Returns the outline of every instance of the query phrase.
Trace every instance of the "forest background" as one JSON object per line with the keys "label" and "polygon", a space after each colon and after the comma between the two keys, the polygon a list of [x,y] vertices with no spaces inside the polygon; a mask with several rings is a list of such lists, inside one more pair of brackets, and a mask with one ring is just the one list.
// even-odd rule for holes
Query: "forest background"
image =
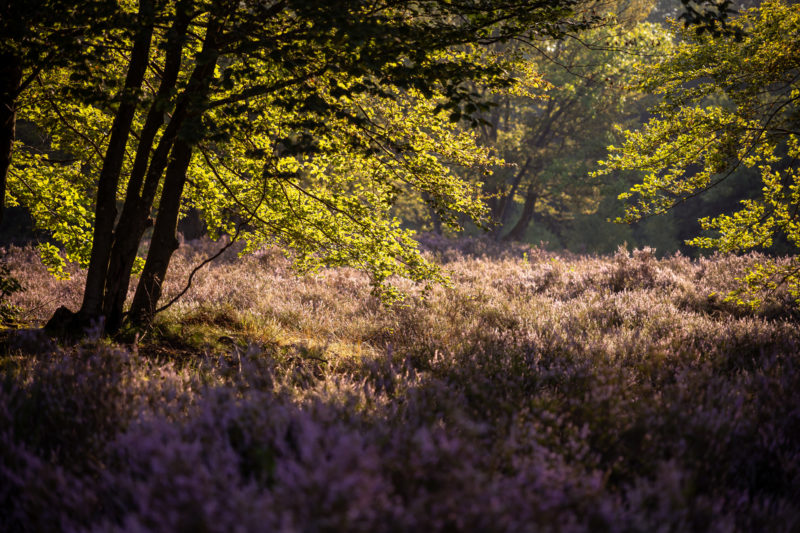
{"label": "forest background", "polygon": [[[3,121],[5,203],[21,207],[44,237],[37,245],[44,261],[55,276],[66,277],[66,259],[88,269],[83,302],[78,313],[62,307],[47,326],[79,331],[101,317],[111,333],[125,322],[136,327],[153,321],[172,254],[178,247],[176,226],[181,218],[183,239],[226,234],[244,243],[244,253],[275,243],[291,255],[299,272],[313,272],[324,266],[355,266],[367,272],[380,299],[391,301],[400,296],[391,279],[444,281],[436,264],[418,253],[413,236],[421,231],[444,235],[486,232],[496,241],[520,241],[579,252],[608,253],[623,244],[698,255],[686,245],[732,251],[790,252],[800,238],[796,219],[795,43],[796,18],[785,4],[769,1],[761,11],[727,1],[702,3],[712,13],[705,22],[691,1],[673,5],[643,1],[587,2],[566,1],[542,4],[425,2],[408,6],[352,4],[339,15],[325,3],[287,2],[248,5],[178,2],[172,7],[158,2],[81,4],[66,13],[68,21],[40,20],[40,11],[12,8],[3,17],[11,38],[2,51],[8,73],[2,95],[11,117]],[[765,285],[787,282],[795,295],[800,268],[795,262],[780,269],[755,269],[747,283]],[[138,275],[136,291],[126,312],[130,280]]]}
{"label": "forest background", "polygon": [[[533,66],[545,82],[536,98],[507,96],[495,98],[494,107],[479,128],[480,141],[506,162],[484,184],[494,224],[489,235],[499,241],[519,241],[557,250],[567,250],[580,253],[613,253],[622,243],[632,247],[652,246],[660,256],[678,251],[693,258],[708,252],[685,243],[701,231],[698,217],[734,210],[741,199],[754,196],[752,171],[738,171],[724,185],[678,205],[667,214],[628,225],[613,222],[623,214],[624,206],[616,197],[636,183],[638,176],[632,173],[593,178],[590,174],[608,153],[608,146],[620,142],[621,128],[638,129],[651,118],[648,110],[655,98],[635,92],[630,85],[635,65],[658,59],[660,50],[649,46],[663,37],[670,19],[678,19],[684,7],[675,0],[624,0],[613,3],[617,23],[597,29],[579,39],[566,39],[534,50]],[[48,232],[36,228],[27,207],[10,205],[6,210],[0,229],[0,245],[33,243],[48,239]],[[420,231],[454,236],[433,212],[416,203],[407,202],[395,208],[407,227]],[[192,210],[179,228],[186,239],[203,236],[208,231],[196,210]],[[22,119],[17,124],[17,139],[34,146],[43,142],[35,125]],[[468,235],[484,236],[486,231],[473,225],[466,216],[463,222]],[[740,10],[759,5],[759,0],[734,1],[732,8]],[[785,242],[775,242],[769,251],[781,254],[792,250]]]}

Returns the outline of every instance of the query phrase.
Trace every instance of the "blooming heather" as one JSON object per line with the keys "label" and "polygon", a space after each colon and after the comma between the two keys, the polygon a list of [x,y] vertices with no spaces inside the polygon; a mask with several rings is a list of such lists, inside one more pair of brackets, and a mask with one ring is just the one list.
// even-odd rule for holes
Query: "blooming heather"
{"label": "blooming heather", "polygon": [[[203,271],[185,297],[159,317],[153,332],[131,343],[118,345],[95,336],[76,347],[60,347],[32,332],[8,336],[0,363],[0,525],[7,531],[784,531],[800,530],[800,333],[791,297],[779,290],[763,295],[759,308],[745,309],[723,301],[747,266],[766,257],[657,258],[652,250],[622,251],[611,257],[572,256],[533,249],[496,250],[479,240],[456,247],[431,244],[429,255],[443,262],[453,284],[425,289],[408,284],[406,302],[387,309],[371,295],[368,280],[351,269],[331,269],[312,277],[296,278],[273,249],[234,261],[231,256]],[[26,321],[37,326],[61,303],[78,301],[80,272],[69,282],[52,281],[28,249],[13,249],[4,258],[27,290],[13,296]],[[181,289],[190,270],[213,244],[185,245],[164,287],[173,294]]]}

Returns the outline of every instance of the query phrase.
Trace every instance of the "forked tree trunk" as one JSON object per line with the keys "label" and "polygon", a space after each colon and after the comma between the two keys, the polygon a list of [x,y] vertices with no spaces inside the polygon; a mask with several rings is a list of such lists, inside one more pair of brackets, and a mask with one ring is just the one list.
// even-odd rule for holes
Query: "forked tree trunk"
{"label": "forked tree trunk", "polygon": [[12,149],[15,138],[16,114],[16,101],[20,84],[22,80],[22,70],[19,58],[10,54],[1,54],[0,59],[0,224],[2,224],[8,171],[10,166]]}
{"label": "forked tree trunk", "polygon": [[188,82],[185,94],[186,118],[173,144],[161,194],[158,213],[144,268],[138,283],[129,313],[128,319],[132,324],[140,326],[150,324],[153,319],[171,257],[178,246],[177,225],[187,171],[191,160],[193,145],[188,139],[199,137],[197,130],[202,128],[201,119],[219,53],[216,44],[217,33],[220,27],[212,21],[209,26],[194,70]]}
{"label": "forked tree trunk", "polygon": [[192,153],[192,148],[186,141],[177,140],[173,147],[170,164],[167,169],[162,193],[159,204],[159,210],[150,244],[144,269],[140,278],[131,306],[129,317],[131,322],[138,325],[147,325],[152,321],[172,254],[178,248],[177,225],[181,198]]}
{"label": "forked tree trunk", "polygon": [[511,211],[510,207],[513,203],[520,184],[523,178],[528,171],[533,157],[528,156],[525,162],[512,179],[511,186],[507,194],[498,199],[498,206],[496,215],[497,227],[494,233],[495,240],[500,240],[503,230],[507,224]]}
{"label": "forked tree trunk", "polygon": [[189,20],[188,9],[191,1],[183,0],[176,6],[175,18],[167,39],[166,56],[160,84],[143,126],[126,192],[124,205],[114,235],[114,240],[108,267],[103,306],[103,313],[106,318],[106,330],[113,334],[121,326],[124,307],[133,266],[145,230],[153,224],[149,216],[160,178],[168,162],[169,149],[182,122],[184,105],[178,106],[151,159],[152,148],[156,136],[163,123],[163,119],[171,94],[176,87]]}
{"label": "forked tree trunk", "polygon": [[[107,317],[107,329],[112,332],[120,325],[132,269],[145,230],[152,225],[150,213],[161,178],[168,166],[170,153],[185,116],[183,109],[179,103],[178,110],[173,115],[172,120],[162,136],[149,164],[141,193],[129,185],[128,192],[120,219],[115,232],[115,238],[109,265],[104,305],[104,311]],[[146,166],[149,149],[141,153]],[[143,183],[141,177],[137,175],[139,183]]]}
{"label": "forked tree trunk", "polygon": [[124,159],[125,151],[138,101],[138,97],[149,60],[153,29],[153,0],[140,0],[138,19],[140,26],[134,42],[119,105],[112,125],[110,138],[99,177],[95,211],[95,219],[91,254],[83,300],[80,312],[87,319],[98,317],[102,314],[103,298],[112,243],[114,224],[117,216],[116,199],[120,174]]}
{"label": "forked tree trunk", "polygon": [[522,241],[533,218],[536,203],[538,199],[538,194],[535,188],[535,184],[531,184],[527,192],[521,215],[517,222],[508,234],[503,237],[503,241]]}

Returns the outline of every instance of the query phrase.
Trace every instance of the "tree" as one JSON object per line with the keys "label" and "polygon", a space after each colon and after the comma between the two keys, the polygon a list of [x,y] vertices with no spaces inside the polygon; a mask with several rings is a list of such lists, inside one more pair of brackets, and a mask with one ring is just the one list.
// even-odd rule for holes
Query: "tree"
{"label": "tree", "polygon": [[[624,145],[612,149],[611,156],[603,164],[605,173],[620,170],[638,170],[644,173],[641,182],[620,197],[628,202],[623,222],[635,221],[652,214],[660,214],[691,197],[704,193],[729,179],[740,168],[754,169],[761,182],[751,188],[760,194],[742,201],[738,210],[701,219],[702,226],[708,233],[689,242],[694,245],[728,252],[767,248],[778,238],[785,238],[795,250],[800,244],[800,222],[797,215],[800,202],[800,171],[799,167],[800,102],[800,12],[783,2],[772,0],[746,11],[729,22],[732,32],[717,34],[699,34],[690,28],[673,27],[679,42],[672,53],[661,62],[643,68],[640,90],[657,93],[662,99],[652,110],[655,117],[640,131],[626,131]],[[756,303],[750,289],[761,287],[774,288],[780,283],[787,283],[794,297],[800,299],[800,262],[795,256],[788,265],[758,266],[745,277],[738,299]]]}
{"label": "tree", "polygon": [[5,0],[0,3],[0,34],[3,38],[0,42],[0,223],[2,223],[7,179],[16,127],[16,113],[19,97],[36,78],[39,73],[59,65],[70,64],[77,70],[86,67],[86,62],[90,60],[86,44],[93,37],[116,25],[123,24],[117,4],[112,0],[89,0],[78,2],[59,0],[35,0],[25,1]]}
{"label": "tree", "polygon": [[607,145],[614,136],[614,124],[639,119],[640,99],[630,93],[628,86],[636,63],[659,53],[666,45],[666,35],[658,26],[640,22],[647,14],[647,2],[621,2],[608,8],[616,8],[603,26],[584,32],[578,37],[534,43],[526,54],[533,70],[539,73],[548,87],[537,98],[503,97],[487,117],[493,128],[486,130],[485,139],[509,165],[485,180],[492,217],[496,224],[495,238],[507,240],[523,240],[536,214],[539,221],[547,223],[554,232],[563,233],[576,213],[594,212],[601,197],[601,182],[588,179],[589,170],[599,158],[605,156]]}
{"label": "tree", "polygon": [[[152,224],[152,235],[127,320],[134,324],[149,324],[155,312],[170,259],[177,246],[176,224],[182,210],[199,207],[213,233],[229,232],[246,241],[249,250],[264,242],[278,242],[297,253],[297,265],[310,270],[322,264],[355,264],[370,272],[376,286],[391,294],[387,279],[394,273],[420,279],[439,275],[416,251],[410,236],[388,213],[397,196],[408,189],[418,192],[449,225],[458,225],[454,211],[480,218],[482,209],[471,187],[455,178],[446,164],[486,168],[491,159],[453,122],[470,120],[487,106],[474,86],[505,87],[515,84],[504,59],[486,52],[482,45],[520,37],[557,36],[586,26],[594,17],[574,0],[554,2],[480,1],[328,1],[140,0],[138,7],[122,4],[134,25],[102,33],[103,50],[112,60],[103,68],[103,81],[76,75],[73,64],[41,73],[27,95],[26,118],[39,126],[51,145],[43,154],[21,146],[13,167],[11,201],[25,203],[66,249],[67,256],[89,267],[83,304],[77,315],[62,309],[54,321],[75,329],[103,316],[111,332],[120,326],[129,283],[146,230]],[[60,257],[52,246],[44,245],[45,254],[56,270]],[[100,91],[91,106],[74,95]]]}

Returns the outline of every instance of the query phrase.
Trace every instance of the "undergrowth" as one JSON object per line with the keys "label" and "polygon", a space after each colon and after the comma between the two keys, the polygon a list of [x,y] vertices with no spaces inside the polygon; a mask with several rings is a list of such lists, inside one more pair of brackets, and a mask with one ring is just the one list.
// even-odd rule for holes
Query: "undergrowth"
{"label": "undergrowth", "polygon": [[[93,336],[77,347],[61,348],[32,330],[10,335],[0,362],[0,522],[7,531],[786,531],[800,530],[800,331],[791,298],[779,291],[763,295],[759,309],[742,309],[724,300],[739,274],[760,257],[721,256],[693,261],[681,256],[659,259],[648,249],[606,257],[558,255],[534,249],[490,252],[472,243],[469,255],[455,249],[436,250],[454,284],[425,291],[407,284],[408,300],[388,309],[371,297],[368,281],[354,270],[336,269],[297,279],[274,250],[238,260],[230,257],[206,270],[183,299],[159,316],[153,332],[119,345]],[[8,252],[5,259],[27,290],[11,297],[28,321],[41,324],[59,303],[79,301],[80,275],[62,285],[50,279],[26,248]],[[166,283],[167,292],[179,291],[199,251],[184,247]]]}

